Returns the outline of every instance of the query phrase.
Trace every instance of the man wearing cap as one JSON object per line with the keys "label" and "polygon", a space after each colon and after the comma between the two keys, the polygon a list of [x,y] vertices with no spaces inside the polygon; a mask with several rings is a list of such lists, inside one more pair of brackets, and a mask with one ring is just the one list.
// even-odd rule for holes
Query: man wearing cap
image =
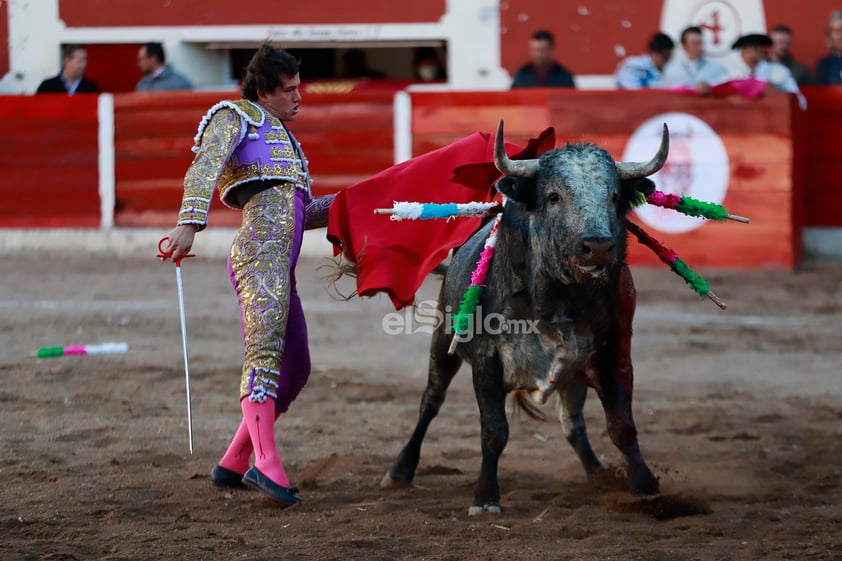
{"label": "man wearing cap", "polygon": [[742,36],[734,42],[731,49],[738,49],[740,56],[736,69],[731,74],[731,79],[741,79],[752,78],[767,83],[766,94],[777,91],[781,91],[795,94],[802,109],[806,109],[806,101],[789,69],[781,63],[768,61],[768,49],[773,45],[770,37],[764,34],[749,34]]}

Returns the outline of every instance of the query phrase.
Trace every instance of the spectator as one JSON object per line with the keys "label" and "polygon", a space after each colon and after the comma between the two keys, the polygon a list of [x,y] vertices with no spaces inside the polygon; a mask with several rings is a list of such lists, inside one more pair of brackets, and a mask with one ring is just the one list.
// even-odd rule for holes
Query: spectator
{"label": "spectator", "polygon": [[71,96],[77,93],[95,93],[99,91],[98,87],[92,82],[83,77],[87,62],[87,51],[85,45],[63,45],[62,50],[62,69],[59,75],[45,80],[38,87],[36,93],[66,93]]}
{"label": "spectator", "polygon": [[749,34],[741,37],[734,42],[731,49],[739,49],[740,55],[737,67],[731,75],[732,79],[754,78],[767,83],[766,94],[777,91],[781,91],[796,94],[802,109],[806,108],[806,100],[801,93],[795,80],[788,68],[779,63],[768,60],[768,49],[773,45],[770,37],[764,34]]}
{"label": "spectator", "polygon": [[710,86],[718,84],[728,79],[728,72],[724,66],[704,56],[703,37],[701,28],[696,26],[689,26],[681,33],[681,44],[685,55],[682,59],[674,58],[665,66],[663,76],[663,86],[668,87],[683,86],[695,88],[702,94],[710,93]]}
{"label": "spectator", "polygon": [[663,87],[663,70],[667,63],[671,59],[674,47],[674,42],[668,35],[659,32],[652,36],[648,45],[648,54],[627,57],[619,64],[615,73],[615,84],[620,89],[634,89],[657,88]]}
{"label": "spectator", "polygon": [[788,68],[799,86],[808,85],[813,83],[813,78],[807,66],[795,60],[792,55],[792,31],[788,26],[780,24],[774,27],[771,32],[772,46],[770,53],[770,60],[782,64]]}
{"label": "spectator", "polygon": [[447,79],[446,72],[435,50],[431,48],[424,48],[417,51],[415,57],[415,70],[414,75],[415,79],[425,81],[439,81]]}
{"label": "spectator", "polygon": [[556,87],[571,88],[575,87],[573,74],[555,60],[554,55],[555,40],[552,33],[545,30],[535,31],[529,42],[530,62],[522,66],[517,70],[511,88],[530,87]]}
{"label": "spectator", "polygon": [[826,28],[826,36],[827,44],[830,49],[830,53],[817,62],[815,78],[816,83],[823,85],[837,85],[842,84],[842,10],[838,10],[831,13]]}
{"label": "spectator", "polygon": [[340,76],[344,78],[363,78],[382,79],[386,77],[384,73],[369,67],[365,52],[359,49],[351,49],[344,53],[342,60],[342,69]]}
{"label": "spectator", "polygon": [[192,84],[183,76],[172,69],[171,65],[166,64],[165,52],[161,43],[151,42],[141,46],[138,53],[137,64],[144,75],[136,85],[136,91],[154,91],[187,90],[192,89]]}

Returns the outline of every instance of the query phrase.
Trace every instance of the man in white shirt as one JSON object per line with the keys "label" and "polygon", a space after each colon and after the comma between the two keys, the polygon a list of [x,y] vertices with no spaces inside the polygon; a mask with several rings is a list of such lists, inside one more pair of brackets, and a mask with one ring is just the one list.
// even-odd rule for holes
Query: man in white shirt
{"label": "man in white shirt", "polygon": [[659,32],[652,36],[649,42],[647,54],[627,57],[620,62],[615,72],[615,83],[618,89],[646,89],[663,87],[663,69],[672,56],[675,42],[667,35]]}
{"label": "man in white shirt", "polygon": [[681,43],[685,56],[680,58],[674,58],[665,67],[663,80],[664,86],[668,88],[681,86],[695,88],[703,95],[709,93],[711,85],[715,85],[728,80],[728,72],[724,66],[704,56],[704,51],[702,29],[696,26],[689,26],[681,34]]}
{"label": "man in white shirt", "polygon": [[801,109],[806,109],[806,99],[800,91],[796,82],[788,68],[780,63],[768,61],[768,49],[773,45],[770,37],[764,34],[749,34],[741,37],[732,45],[732,49],[740,49],[740,58],[735,69],[731,74],[731,79],[740,79],[753,78],[767,83],[765,94],[781,91],[796,94]]}

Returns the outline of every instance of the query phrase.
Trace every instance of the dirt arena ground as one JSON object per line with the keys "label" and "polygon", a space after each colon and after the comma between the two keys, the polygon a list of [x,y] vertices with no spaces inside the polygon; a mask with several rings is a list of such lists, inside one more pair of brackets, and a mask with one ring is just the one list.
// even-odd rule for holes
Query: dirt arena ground
{"label": "dirt arena ground", "polygon": [[[201,257],[184,263],[195,449],[190,455],[174,268],[140,252],[130,256],[66,252],[58,256],[11,254],[0,258],[0,555],[3,561],[274,560],[841,560],[842,549],[842,264],[806,265],[796,272],[700,271],[730,307],[726,312],[699,298],[665,268],[634,268],[639,297],[634,346],[636,377],[634,410],[644,455],[661,480],[662,494],[645,499],[625,492],[619,454],[609,442],[597,398],[592,392],[586,411],[593,447],[612,472],[604,482],[588,482],[557,424],[511,415],[511,439],[500,464],[503,514],[467,517],[480,458],[478,414],[467,369],[457,375],[444,408],[428,433],[414,489],[381,490],[379,482],[412,429],[425,380],[428,334],[390,335],[382,329],[383,316],[393,311],[385,298],[339,302],[327,292],[323,257],[306,257],[299,264],[298,277],[309,325],[314,371],[306,388],[278,425],[278,439],[289,474],[306,501],[300,506],[281,511],[252,491],[225,492],[211,486],[208,475],[239,422],[237,395],[241,354],[236,306],[221,257]],[[127,354],[37,359],[30,355],[41,346],[110,342],[128,342]],[[418,299],[433,299],[439,280],[430,277]]]}

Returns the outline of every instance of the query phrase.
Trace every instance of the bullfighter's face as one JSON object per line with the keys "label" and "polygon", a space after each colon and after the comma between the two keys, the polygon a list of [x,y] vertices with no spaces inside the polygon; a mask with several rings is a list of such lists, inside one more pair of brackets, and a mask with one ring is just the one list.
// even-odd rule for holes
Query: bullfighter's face
{"label": "bullfighter's face", "polygon": [[297,116],[302,98],[299,90],[301,83],[299,75],[290,76],[283,75],[281,84],[273,90],[269,91],[258,89],[258,101],[260,105],[267,109],[269,113],[283,121],[289,121],[294,120]]}

